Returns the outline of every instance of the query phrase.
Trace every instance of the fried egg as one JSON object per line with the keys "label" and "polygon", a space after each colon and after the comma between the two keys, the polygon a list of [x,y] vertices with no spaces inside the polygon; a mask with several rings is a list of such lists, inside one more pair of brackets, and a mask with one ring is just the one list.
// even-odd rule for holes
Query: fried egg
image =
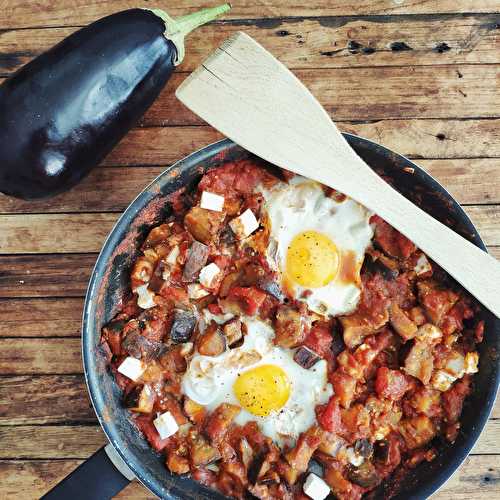
{"label": "fried egg", "polygon": [[269,242],[266,252],[266,257],[271,268],[279,274],[284,293],[307,304],[310,310],[323,315],[337,315],[351,313],[357,306],[361,291],[360,272],[365,252],[373,236],[373,230],[368,222],[372,212],[350,198],[338,201],[326,195],[321,184],[296,175],[287,183],[279,182],[270,189],[263,188],[265,221],[269,226]]}
{"label": "fried egg", "polygon": [[273,345],[274,331],[270,325],[254,318],[241,318],[247,330],[243,343],[240,347],[228,350],[222,354],[214,357],[195,354],[190,361],[182,381],[182,392],[210,412],[222,403],[239,405],[242,409],[234,422],[240,425],[255,420],[263,433],[281,445],[293,443],[299,435],[316,422],[314,407],[326,403],[333,392],[331,385],[327,381],[327,361],[321,360],[310,369],[304,369],[293,360],[294,351]]}

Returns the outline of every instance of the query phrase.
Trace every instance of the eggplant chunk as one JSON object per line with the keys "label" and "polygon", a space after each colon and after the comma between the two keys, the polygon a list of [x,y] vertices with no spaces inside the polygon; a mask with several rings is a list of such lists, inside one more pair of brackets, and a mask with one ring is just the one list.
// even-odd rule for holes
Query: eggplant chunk
{"label": "eggplant chunk", "polygon": [[350,481],[364,488],[372,488],[376,486],[381,482],[381,478],[373,464],[370,461],[366,460],[358,467],[352,467],[348,469],[348,473],[347,475]]}
{"label": "eggplant chunk", "polygon": [[239,318],[234,318],[229,321],[223,325],[223,332],[226,337],[227,341],[227,345],[230,347],[236,344],[243,338],[243,334],[242,323]]}
{"label": "eggplant chunk", "polygon": [[197,431],[193,431],[189,434],[190,448],[190,456],[192,464],[195,467],[208,465],[220,459],[221,455],[217,449],[209,444]]}
{"label": "eggplant chunk", "polygon": [[201,269],[204,267],[207,261],[209,253],[209,247],[206,245],[197,241],[194,241],[189,249],[187,259],[184,268],[182,278],[184,282],[192,282],[197,280]]}
{"label": "eggplant chunk", "polygon": [[174,317],[170,332],[170,339],[175,343],[184,343],[190,340],[196,325],[196,317],[193,312],[184,310],[176,309],[174,313]]}
{"label": "eggplant chunk", "polygon": [[132,411],[142,413],[152,413],[156,397],[154,392],[149,385],[146,384],[142,386],[136,386],[125,396],[124,401],[124,406],[128,408]]}
{"label": "eggplant chunk", "polygon": [[122,344],[123,347],[128,354],[138,359],[142,359],[146,361],[149,361],[157,359],[166,351],[166,347],[163,343],[150,340],[143,336],[135,330],[128,333]]}
{"label": "eggplant chunk", "polygon": [[[99,20],[76,32],[48,51],[33,60],[0,86],[0,191],[13,196],[29,199],[51,196],[68,189],[77,183],[110,152],[152,104],[169,79],[175,67],[184,56],[183,37],[197,26],[230,9],[226,5],[184,16],[181,22],[166,19],[166,13],[137,8],[116,13]],[[176,33],[172,40],[168,39],[168,33]]]}
{"label": "eggplant chunk", "polygon": [[216,243],[218,240],[221,227],[225,217],[224,212],[217,212],[197,207],[192,207],[186,215],[184,219],[184,223],[186,228],[193,237],[200,242],[207,245],[212,242]]}
{"label": "eggplant chunk", "polygon": [[304,326],[304,322],[299,312],[291,307],[283,305],[278,308],[275,320],[275,327],[276,333],[274,343],[279,346],[288,348],[292,348],[297,346],[304,341],[306,334]]}
{"label": "eggplant chunk", "polygon": [[217,356],[221,354],[226,350],[227,344],[227,338],[216,323],[212,322],[207,328],[205,332],[197,338],[197,342],[196,343],[198,351],[201,355],[210,356]]}
{"label": "eggplant chunk", "polygon": [[405,341],[414,338],[417,332],[418,328],[417,326],[396,303],[392,303],[390,307],[389,312],[390,323],[393,328]]}
{"label": "eggplant chunk", "polygon": [[296,350],[294,357],[294,361],[304,368],[308,369],[315,365],[321,358],[318,354],[313,351],[305,346],[301,346]]}

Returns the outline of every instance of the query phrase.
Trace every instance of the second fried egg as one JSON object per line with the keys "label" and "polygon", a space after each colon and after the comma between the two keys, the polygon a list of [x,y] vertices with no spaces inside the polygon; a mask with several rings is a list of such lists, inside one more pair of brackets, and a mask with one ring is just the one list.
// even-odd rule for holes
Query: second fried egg
{"label": "second fried egg", "polygon": [[338,200],[326,195],[321,184],[296,175],[287,183],[281,182],[268,189],[262,189],[265,202],[264,207],[267,222],[270,226],[270,238],[266,256],[271,268],[279,273],[283,290],[286,294],[298,300],[305,302],[310,310],[323,315],[337,315],[351,313],[358,304],[361,291],[360,272],[365,252],[374,233],[369,223],[371,212],[350,198]]}

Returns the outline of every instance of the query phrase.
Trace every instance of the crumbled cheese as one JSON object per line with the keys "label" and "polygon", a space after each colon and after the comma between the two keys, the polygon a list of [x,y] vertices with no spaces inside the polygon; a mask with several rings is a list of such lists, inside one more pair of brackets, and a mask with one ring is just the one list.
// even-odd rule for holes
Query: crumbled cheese
{"label": "crumbled cheese", "polygon": [[350,447],[346,449],[346,456],[348,461],[353,465],[357,467],[359,467],[364,461],[364,457],[356,453],[352,447]]}
{"label": "crumbled cheese", "polygon": [[206,290],[198,283],[192,283],[188,285],[188,298],[196,300],[207,296],[211,293]]}
{"label": "crumbled cheese", "polygon": [[443,370],[439,370],[434,373],[432,377],[431,382],[433,388],[442,392],[447,391],[451,386],[456,379],[457,378]]}
{"label": "crumbled cheese", "polygon": [[233,220],[229,222],[229,226],[238,239],[243,239],[247,237],[255,231],[259,226],[259,224],[253,213],[250,209],[248,209]]}
{"label": "crumbled cheese", "polygon": [[310,473],[304,483],[303,488],[304,493],[308,496],[314,500],[322,500],[326,498],[330,493],[330,488],[326,482],[321,478],[315,474]]}
{"label": "crumbled cheese", "polygon": [[211,263],[200,270],[199,276],[199,280],[202,285],[207,288],[212,288],[215,286],[218,277],[221,270],[215,263]]}
{"label": "crumbled cheese", "polygon": [[175,265],[180,252],[179,247],[180,246],[176,245],[170,251],[167,257],[166,258],[165,262],[171,266]]}
{"label": "crumbled cheese", "polygon": [[136,288],[134,291],[138,294],[137,302],[138,306],[144,309],[148,309],[156,306],[154,301],[155,293],[150,291],[148,288],[148,284],[145,284]]}
{"label": "crumbled cheese", "polygon": [[224,197],[207,191],[203,191],[201,196],[200,205],[201,208],[219,212],[223,212],[224,202]]}
{"label": "crumbled cheese", "polygon": [[424,342],[434,343],[442,338],[443,334],[441,330],[436,326],[430,323],[426,323],[419,328],[417,332],[416,337],[420,340]]}
{"label": "crumbled cheese", "polygon": [[179,429],[179,427],[175,419],[171,413],[167,411],[156,418],[153,423],[159,434],[161,439],[165,439],[175,434]]}
{"label": "crumbled cheese", "polygon": [[144,365],[140,360],[132,357],[127,357],[120,365],[118,368],[118,372],[122,374],[135,382],[139,379],[145,370],[146,367]]}
{"label": "crumbled cheese", "polygon": [[478,368],[479,356],[477,352],[470,352],[466,354],[465,359],[465,373],[469,374],[476,373],[478,372]]}
{"label": "crumbled cheese", "polygon": [[432,267],[427,258],[425,254],[422,254],[418,259],[415,265],[414,270],[418,277],[419,276],[420,276],[427,273],[432,271]]}

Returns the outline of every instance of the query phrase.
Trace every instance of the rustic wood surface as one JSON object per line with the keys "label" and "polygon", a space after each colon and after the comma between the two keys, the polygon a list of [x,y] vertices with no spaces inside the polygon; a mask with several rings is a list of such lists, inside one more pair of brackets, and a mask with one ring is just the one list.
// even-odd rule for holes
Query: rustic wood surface
{"label": "rustic wood surface", "polygon": [[[449,189],[475,222],[491,253],[500,259],[500,0],[317,0],[234,0],[232,12],[223,20],[199,30],[188,40],[186,61],[142,121],[89,177],[73,190],[49,200],[25,202],[0,195],[0,498],[30,499],[39,497],[106,442],[87,397],[79,350],[80,317],[86,285],[95,259],[108,230],[136,193],[175,160],[221,137],[173,99],[173,90],[211,49],[236,30],[245,30],[284,61],[308,84],[323,105],[337,117],[341,130],[368,137],[414,159]],[[123,8],[161,6],[162,2],[135,0],[27,0],[0,0],[0,78],[5,78],[30,59],[86,23]],[[435,497],[441,500],[500,499],[500,404],[498,400],[491,419],[469,458]],[[171,14],[178,15],[200,8],[199,0],[169,1]],[[134,482],[116,498],[137,499],[153,498],[142,486]]]}

